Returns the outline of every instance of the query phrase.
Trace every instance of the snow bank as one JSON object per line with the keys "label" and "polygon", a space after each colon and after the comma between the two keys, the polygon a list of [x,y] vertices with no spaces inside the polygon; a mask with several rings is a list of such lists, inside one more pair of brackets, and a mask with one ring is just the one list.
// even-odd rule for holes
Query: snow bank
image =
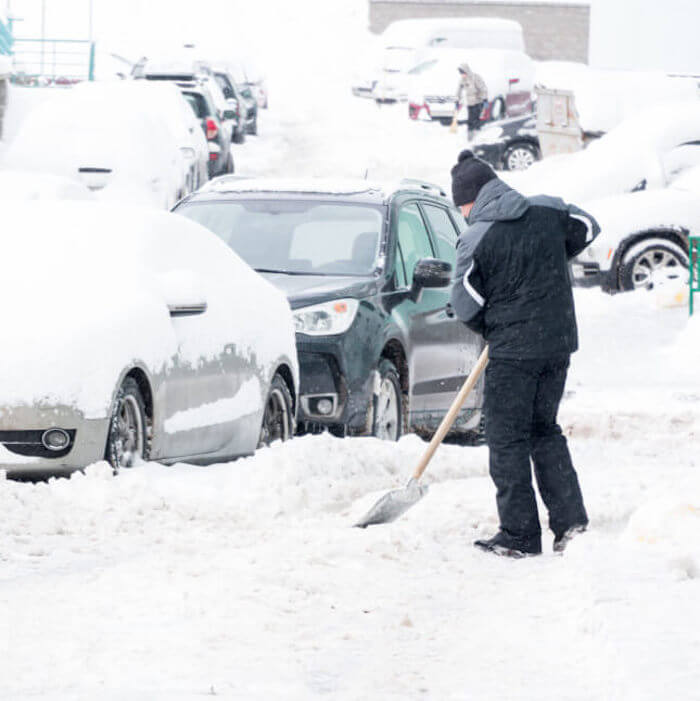
{"label": "snow bank", "polygon": [[682,144],[698,140],[700,133],[700,99],[686,102],[671,103],[650,107],[629,118],[584,150],[576,153],[556,156],[540,161],[524,172],[507,174],[503,177],[526,195],[545,193],[560,196],[569,201],[580,203],[600,197],[630,191],[644,180],[648,189],[667,186],[668,178],[663,159],[671,151]]}
{"label": "snow bank", "polygon": [[635,116],[639,110],[644,110],[655,104],[697,99],[698,95],[697,78],[672,77],[660,71],[641,71],[637,70],[621,71],[593,69],[584,64],[569,62],[545,61],[536,63],[535,83],[554,89],[573,90],[575,97],[575,103],[582,129],[588,132],[608,132],[629,117]]}

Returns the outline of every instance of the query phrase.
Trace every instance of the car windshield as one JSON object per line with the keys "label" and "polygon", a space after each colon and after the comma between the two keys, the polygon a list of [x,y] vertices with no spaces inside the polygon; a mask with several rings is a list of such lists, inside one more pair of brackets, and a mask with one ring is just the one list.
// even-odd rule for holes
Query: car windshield
{"label": "car windshield", "polygon": [[379,206],[292,200],[250,200],[240,201],[188,203],[178,208],[177,212],[203,225],[215,233],[254,269],[264,272],[277,272],[290,274],[333,275],[370,275],[376,267],[383,222],[383,209]]}

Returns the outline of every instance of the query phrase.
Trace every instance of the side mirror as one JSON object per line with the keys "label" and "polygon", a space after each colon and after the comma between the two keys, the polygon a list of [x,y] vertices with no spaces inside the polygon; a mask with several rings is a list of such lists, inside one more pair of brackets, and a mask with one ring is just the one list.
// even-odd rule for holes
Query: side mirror
{"label": "side mirror", "polygon": [[414,267],[411,296],[414,301],[418,301],[422,289],[427,288],[443,288],[448,286],[452,281],[452,265],[448,262],[433,258],[425,258],[419,260]]}

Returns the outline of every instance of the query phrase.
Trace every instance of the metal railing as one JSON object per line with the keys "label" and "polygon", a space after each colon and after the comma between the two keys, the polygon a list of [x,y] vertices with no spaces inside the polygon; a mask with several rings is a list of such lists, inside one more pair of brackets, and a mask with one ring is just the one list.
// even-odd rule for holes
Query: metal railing
{"label": "metal railing", "polygon": [[691,316],[694,311],[694,294],[700,292],[700,236],[691,236],[689,240],[689,312]]}
{"label": "metal railing", "polygon": [[12,53],[13,39],[10,26],[0,19],[0,55],[9,55]]}
{"label": "metal railing", "polygon": [[27,85],[70,84],[87,80],[94,81],[95,69],[95,43],[88,40],[54,39],[29,39],[15,38],[12,49],[13,67],[13,82]]}

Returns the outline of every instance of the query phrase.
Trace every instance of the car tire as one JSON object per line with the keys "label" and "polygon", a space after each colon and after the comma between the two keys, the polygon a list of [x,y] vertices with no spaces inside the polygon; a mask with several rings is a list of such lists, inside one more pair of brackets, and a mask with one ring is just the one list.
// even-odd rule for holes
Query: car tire
{"label": "car tire", "polygon": [[524,142],[510,145],[506,150],[503,157],[503,162],[504,170],[513,171],[521,171],[527,169],[540,159],[539,150],[532,144]]}
{"label": "car tire", "polygon": [[233,174],[235,171],[235,165],[233,156],[230,152],[229,155],[224,172],[226,173],[224,174]]}
{"label": "car tire", "polygon": [[688,254],[682,247],[670,239],[662,238],[647,238],[631,246],[623,253],[618,270],[619,289],[623,291],[629,291],[637,289],[653,289],[656,285],[687,279],[688,273]]}
{"label": "car tire", "polygon": [[241,144],[245,143],[246,137],[245,128],[242,128],[235,131],[234,130],[233,141],[236,144]]}
{"label": "car tire", "polygon": [[286,441],[294,435],[294,413],[292,396],[289,388],[283,377],[278,373],[273,378],[264,407],[260,435],[257,448],[265,447],[278,440]]}
{"label": "car tire", "polygon": [[257,115],[248,132],[248,133],[252,135],[257,136],[258,134],[258,122]]}
{"label": "car tire", "polygon": [[144,397],[135,378],[127,377],[122,384],[114,400],[109,423],[109,429],[105,454],[105,458],[112,466],[115,472],[123,468],[129,468],[149,459],[150,451],[150,432]]}
{"label": "car tire", "polygon": [[373,416],[372,435],[383,440],[397,441],[402,435],[404,414],[403,401],[399,372],[394,364],[389,359],[382,359],[378,367],[379,379],[379,392],[373,396],[374,407]]}

